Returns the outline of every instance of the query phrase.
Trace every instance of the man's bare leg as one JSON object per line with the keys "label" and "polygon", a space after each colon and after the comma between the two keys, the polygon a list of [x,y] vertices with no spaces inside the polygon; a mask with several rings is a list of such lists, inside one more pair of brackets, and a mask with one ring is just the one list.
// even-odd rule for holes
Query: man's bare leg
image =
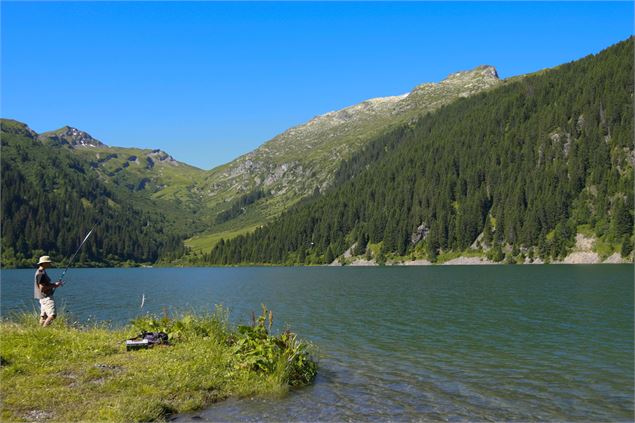
{"label": "man's bare leg", "polygon": [[41,315],[39,320],[39,324],[43,327],[47,319],[47,315],[45,314],[43,315]]}
{"label": "man's bare leg", "polygon": [[55,318],[55,316],[53,315],[49,316],[48,316],[42,325],[44,327],[45,327],[51,324],[51,323]]}

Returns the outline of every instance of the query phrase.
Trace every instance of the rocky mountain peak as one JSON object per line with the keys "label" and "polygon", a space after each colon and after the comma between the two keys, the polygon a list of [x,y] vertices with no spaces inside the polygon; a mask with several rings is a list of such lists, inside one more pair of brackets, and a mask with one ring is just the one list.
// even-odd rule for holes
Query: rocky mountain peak
{"label": "rocky mountain peak", "polygon": [[481,69],[483,74],[483,75],[492,77],[498,79],[500,79],[497,71],[495,67],[490,65],[482,65],[477,68],[477,69]]}
{"label": "rocky mountain peak", "polygon": [[499,79],[497,71],[495,67],[488,65],[481,65],[469,70],[465,71],[461,71],[453,73],[447,76],[441,83],[446,82],[456,82],[454,81],[464,82],[471,79],[488,78],[492,78]]}
{"label": "rocky mountain peak", "polygon": [[443,90],[455,87],[465,88],[465,93],[458,96],[467,96],[479,90],[495,84],[500,81],[495,67],[488,65],[481,65],[473,69],[452,73],[438,83],[425,83],[417,86],[410,93],[394,96],[372,98],[337,111],[332,111],[315,117],[305,124],[291,128],[288,132],[292,134],[300,130],[313,126],[326,123],[330,126],[334,124],[341,124],[361,117],[365,118],[380,114],[394,114],[406,109],[412,108],[410,104],[403,104],[408,102],[408,97],[412,95],[416,96],[422,92],[435,91],[435,94],[446,94]]}
{"label": "rocky mountain peak", "polygon": [[154,149],[147,154],[147,156],[151,161],[155,162],[159,162],[175,166],[179,166],[179,162],[175,160],[172,156],[165,152],[159,149]]}
{"label": "rocky mountain peak", "polygon": [[45,138],[62,144],[66,144],[72,147],[106,147],[106,145],[100,141],[94,138],[89,134],[76,128],[68,126],[65,126],[55,131],[47,132],[40,135],[40,138]]}
{"label": "rocky mountain peak", "polygon": [[456,72],[449,75],[444,79],[437,83],[426,83],[419,85],[412,90],[409,97],[417,102],[416,98],[425,98],[426,102],[435,97],[467,97],[483,90],[497,85],[501,82],[495,67],[488,65],[481,65],[469,70]]}

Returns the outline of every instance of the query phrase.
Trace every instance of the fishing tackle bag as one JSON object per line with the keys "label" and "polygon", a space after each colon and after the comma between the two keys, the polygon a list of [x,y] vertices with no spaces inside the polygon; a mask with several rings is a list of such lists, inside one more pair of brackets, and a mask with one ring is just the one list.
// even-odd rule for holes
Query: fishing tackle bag
{"label": "fishing tackle bag", "polygon": [[167,333],[163,332],[145,332],[145,331],[136,337],[128,340],[126,340],[126,350],[146,349],[155,345],[168,345],[168,337]]}
{"label": "fishing tackle bag", "polygon": [[146,339],[151,346],[153,345],[160,344],[167,344],[168,342],[168,334],[164,332],[142,332],[140,336],[142,340],[143,339]]}

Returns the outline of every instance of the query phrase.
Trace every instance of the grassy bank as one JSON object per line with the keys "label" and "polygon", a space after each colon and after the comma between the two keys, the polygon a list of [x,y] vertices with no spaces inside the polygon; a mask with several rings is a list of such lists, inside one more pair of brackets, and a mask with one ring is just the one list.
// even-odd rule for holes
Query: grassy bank
{"label": "grassy bank", "polygon": [[[204,316],[186,315],[176,319],[144,317],[119,330],[100,326],[82,327],[61,318],[48,328],[38,327],[37,316],[25,314],[0,323],[0,340],[2,421],[143,421],[164,420],[171,414],[192,411],[231,396],[282,395],[292,386],[311,383],[318,368],[307,352],[308,346],[288,332],[275,336],[269,334],[271,316],[267,310],[250,326],[228,327],[226,313],[218,309],[215,314]],[[143,331],[164,331],[170,334],[170,345],[126,352],[124,341]]]}

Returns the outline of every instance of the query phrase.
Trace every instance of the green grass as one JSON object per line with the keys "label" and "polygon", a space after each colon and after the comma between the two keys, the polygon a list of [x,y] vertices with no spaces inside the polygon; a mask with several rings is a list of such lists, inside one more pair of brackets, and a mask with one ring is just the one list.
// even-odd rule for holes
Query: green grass
{"label": "green grass", "polygon": [[369,243],[367,247],[368,248],[371,250],[372,257],[375,258],[379,255],[381,249],[383,244],[383,240],[382,242],[376,243]]}
{"label": "green grass", "polygon": [[[203,233],[199,233],[186,240],[185,245],[191,249],[192,253],[208,252],[219,242],[221,238],[226,240],[255,231],[257,228],[266,224],[274,219],[286,209],[293,205],[299,200],[291,196],[283,195],[270,197],[256,203],[247,207],[247,212],[220,225],[214,225]],[[217,205],[213,210],[217,213],[226,209],[228,205],[220,206]]]}
{"label": "green grass", "polygon": [[601,260],[604,260],[616,252],[620,252],[621,250],[620,246],[616,243],[609,242],[601,238],[597,238],[594,240],[592,250],[599,255]]}
{"label": "green grass", "polygon": [[[77,155],[95,163],[99,162],[98,168],[105,180],[114,183],[125,185],[138,186],[143,179],[147,182],[144,190],[150,196],[156,199],[178,201],[187,206],[194,206],[199,207],[200,197],[193,193],[191,188],[199,183],[207,173],[203,170],[183,163],[174,165],[154,159],[154,164],[153,168],[147,168],[146,158],[152,151],[147,149],[112,147],[96,147],[92,148],[77,148],[72,151]],[[133,156],[137,157],[137,162],[128,160]]]}
{"label": "green grass", "polygon": [[553,240],[555,236],[555,229],[550,231],[546,234],[546,235],[545,239],[549,242],[553,241]]}
{"label": "green grass", "polygon": [[[192,411],[231,396],[282,395],[287,392],[289,385],[299,385],[311,382],[317,369],[315,362],[309,356],[306,345],[287,332],[274,337],[266,329],[267,310],[253,327],[228,328],[226,314],[221,311],[205,316],[186,315],[174,320],[145,317],[122,329],[112,329],[102,326],[81,327],[61,317],[48,328],[41,328],[37,323],[37,316],[26,314],[0,323],[1,392],[2,398],[1,421],[31,421],[43,418],[52,421],[144,421],[165,420],[172,414]],[[124,341],[140,332],[141,328],[154,331],[163,330],[170,333],[170,345],[135,351],[126,351]]]}
{"label": "green grass", "polygon": [[596,236],[595,232],[591,225],[589,224],[584,224],[582,225],[578,225],[577,228],[577,233],[579,233],[588,238],[595,238]]}
{"label": "green grass", "polygon": [[222,238],[226,240],[254,231],[260,224],[248,227],[243,227],[233,230],[232,229],[213,233],[195,235],[191,238],[185,241],[185,245],[190,248],[191,248],[192,252],[209,252],[220,240]]}

